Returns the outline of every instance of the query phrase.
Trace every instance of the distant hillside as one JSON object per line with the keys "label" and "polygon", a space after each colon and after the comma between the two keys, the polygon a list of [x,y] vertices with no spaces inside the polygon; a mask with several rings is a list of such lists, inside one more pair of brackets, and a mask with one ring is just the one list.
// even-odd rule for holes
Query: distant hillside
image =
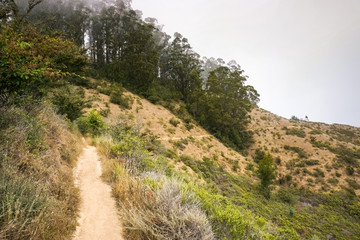
{"label": "distant hillside", "polygon": [[[295,121],[282,118],[262,109],[256,109],[251,114],[252,118],[250,129],[254,132],[255,142],[250,151],[252,156],[256,156],[256,151],[270,152],[275,157],[279,174],[279,180],[286,184],[313,189],[322,192],[326,192],[348,188],[353,189],[358,195],[360,192],[360,170],[359,166],[360,154],[360,128],[336,124],[330,125],[322,123],[303,121]],[[286,181],[287,176],[291,176],[291,181]]]}

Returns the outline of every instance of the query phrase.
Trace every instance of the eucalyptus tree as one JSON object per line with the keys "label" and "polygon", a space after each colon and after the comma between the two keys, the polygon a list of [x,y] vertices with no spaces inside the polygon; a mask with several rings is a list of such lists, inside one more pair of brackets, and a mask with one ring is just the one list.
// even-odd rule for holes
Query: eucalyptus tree
{"label": "eucalyptus tree", "polygon": [[249,118],[248,114],[258,101],[259,99],[259,95],[253,87],[245,84],[247,77],[243,75],[243,70],[241,70],[240,66],[232,62],[229,66],[221,66],[210,72],[206,84],[205,83],[203,94],[199,97],[198,101],[191,104],[190,110],[198,121],[206,128],[231,146],[237,149],[241,149],[247,146],[251,141],[251,137],[250,133],[246,131],[246,127],[249,122]]}
{"label": "eucalyptus tree", "polygon": [[180,100],[184,100],[185,102],[189,102],[191,94],[195,92],[201,88],[201,83],[200,74],[201,70],[200,57],[192,48],[189,43],[188,40],[178,33],[174,33],[174,39],[168,46],[163,49],[160,59],[160,75],[161,83],[165,85],[178,92]]}

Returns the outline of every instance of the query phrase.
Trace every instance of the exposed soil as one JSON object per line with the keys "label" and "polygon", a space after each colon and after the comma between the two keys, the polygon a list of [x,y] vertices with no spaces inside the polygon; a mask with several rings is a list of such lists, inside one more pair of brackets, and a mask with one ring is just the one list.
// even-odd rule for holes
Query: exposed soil
{"label": "exposed soil", "polygon": [[75,169],[75,184],[80,188],[81,202],[79,223],[73,240],[98,240],[102,239],[111,240],[116,240],[123,239],[122,234],[121,224],[118,217],[115,201],[111,196],[111,188],[101,180],[102,168],[95,147],[91,146],[86,146],[83,151],[78,160],[77,166]]}

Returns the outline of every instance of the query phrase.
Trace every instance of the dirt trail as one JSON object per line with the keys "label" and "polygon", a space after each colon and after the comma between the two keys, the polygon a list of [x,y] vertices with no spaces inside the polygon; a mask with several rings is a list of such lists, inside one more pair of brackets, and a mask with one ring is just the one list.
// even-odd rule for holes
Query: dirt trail
{"label": "dirt trail", "polygon": [[74,240],[100,240],[104,239],[109,240],[123,240],[122,234],[121,224],[118,218],[115,201],[111,196],[111,188],[100,179],[102,172],[101,165],[95,147],[89,146],[84,148],[78,160],[77,168],[75,168],[75,182],[80,189],[81,193],[81,200],[79,224],[75,233]]}
{"label": "dirt trail", "polygon": [[[176,137],[166,137],[159,139],[162,141],[177,140],[185,139],[186,138]],[[201,135],[197,136],[192,136],[193,138],[198,139],[199,139],[207,137],[212,137],[212,135]]]}

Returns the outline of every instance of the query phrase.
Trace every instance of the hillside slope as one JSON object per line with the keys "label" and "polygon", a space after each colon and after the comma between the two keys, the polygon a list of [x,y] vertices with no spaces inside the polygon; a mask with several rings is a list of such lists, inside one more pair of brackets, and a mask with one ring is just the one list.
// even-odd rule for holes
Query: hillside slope
{"label": "hillside slope", "polygon": [[290,184],[296,184],[298,188],[302,186],[319,191],[325,192],[347,188],[354,189],[358,195],[360,192],[360,170],[358,164],[360,157],[360,129],[355,127],[337,124],[330,125],[328,124],[304,121],[297,121],[285,119],[262,109],[255,109],[252,113],[252,120],[250,128],[254,133],[255,143],[251,148],[252,155],[256,156],[256,149],[264,151],[269,151],[277,160],[278,165],[279,179],[288,175],[292,178]]}
{"label": "hillside slope", "polygon": [[[141,239],[145,236],[165,236],[170,239],[172,234],[158,235],[157,229],[161,226],[175,226],[185,220],[180,216],[174,219],[172,214],[180,214],[167,208],[178,198],[179,184],[184,192],[181,193],[183,199],[193,199],[186,194],[195,195],[198,203],[206,213],[208,220],[201,220],[200,226],[207,231],[207,237],[201,237],[196,230],[192,237],[180,239],[214,239],[208,227],[209,221],[217,239],[245,239],[251,236],[256,239],[357,239],[360,234],[360,207],[358,193],[359,129],[355,127],[288,120],[256,107],[251,114],[251,123],[249,127],[254,133],[255,142],[250,149],[242,154],[228,148],[202,128],[191,122],[191,127],[162,106],[153,104],[127,91],[122,94],[129,101],[121,106],[110,102],[111,97],[93,89],[86,89],[86,96],[93,104],[87,111],[97,109],[107,124],[106,130],[93,140],[99,147],[105,169],[104,176],[111,185],[120,209],[120,214],[125,225],[125,237],[133,239]],[[267,152],[271,153],[277,168],[277,178],[271,188],[270,198],[264,197],[257,175],[258,162]],[[168,203],[159,208],[159,201],[165,201],[164,197]],[[192,233],[195,229],[183,229]],[[187,211],[176,208],[174,211]],[[178,223],[168,223],[173,220]]]}
{"label": "hillside slope", "polygon": [[[152,103],[129,92],[124,93],[133,99],[132,109],[125,109],[118,105],[110,103],[110,97],[104,94],[98,93],[94,90],[88,90],[87,95],[95,99],[94,106],[99,110],[109,109],[110,113],[108,117],[109,121],[114,121],[121,117],[129,120],[140,126],[143,132],[149,132],[155,136],[164,144],[166,148],[173,149],[178,155],[185,154],[197,159],[208,158],[215,160],[228,171],[238,174],[245,174],[255,180],[254,175],[256,151],[270,152],[277,161],[278,180],[282,183],[298,187],[304,187],[318,191],[327,192],[344,188],[352,188],[358,195],[360,192],[360,170],[357,165],[360,155],[360,128],[336,124],[332,125],[321,123],[289,120],[278,116],[260,108],[255,108],[251,114],[251,123],[248,128],[253,131],[255,143],[250,147],[247,157],[226,146],[201,127],[195,124],[188,130],[185,123],[164,107]],[[184,166],[180,161],[178,167]],[[292,177],[290,181],[287,175]]]}

